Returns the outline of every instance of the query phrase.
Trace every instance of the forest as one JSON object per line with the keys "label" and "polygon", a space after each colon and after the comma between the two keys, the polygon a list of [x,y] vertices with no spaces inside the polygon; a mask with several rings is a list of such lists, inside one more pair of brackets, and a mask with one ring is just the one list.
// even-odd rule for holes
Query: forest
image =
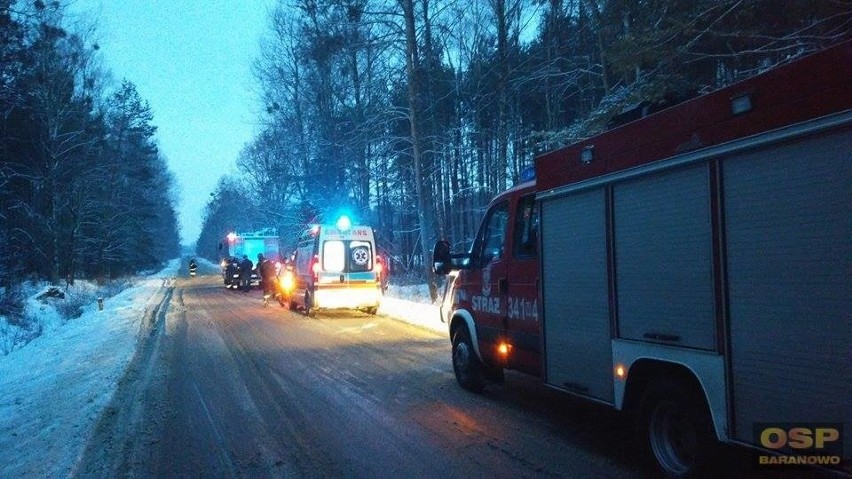
{"label": "forest", "polygon": [[228,230],[244,231],[263,226],[276,226],[286,244],[308,223],[330,221],[341,211],[353,212],[358,221],[375,227],[379,244],[393,260],[394,269],[431,282],[428,259],[435,238],[447,238],[460,250],[470,244],[489,198],[513,184],[537,155],[566,145],[850,38],[852,2],[839,0],[287,0],[275,7],[254,68],[263,107],[262,130],[242,151],[237,161],[241,176],[222,178],[207,208],[197,251],[215,259],[217,244]]}
{"label": "forest", "polygon": [[[216,260],[218,243],[229,232],[275,227],[288,248],[306,224],[331,220],[346,211],[358,222],[374,226],[382,250],[393,260],[393,270],[429,280],[428,254],[436,238],[449,238],[458,249],[470,243],[489,197],[515,183],[521,171],[539,155],[852,37],[852,0],[279,0],[271,10],[254,66],[260,127],[236,159],[239,174],[224,175],[210,197],[196,246],[199,255]],[[131,79],[116,83],[101,64],[93,25],[68,21],[66,1],[0,0],[0,265],[0,289],[27,280],[66,281],[89,279],[103,281],[157,268],[181,253],[175,181],[157,144],[155,118]]]}
{"label": "forest", "polygon": [[87,40],[87,30],[75,31],[64,25],[64,6],[58,2],[20,2],[0,0],[0,265],[0,289],[28,280],[70,284],[76,279],[92,279],[101,283],[142,271],[157,269],[179,254],[179,232],[173,197],[173,180],[156,146],[151,110],[130,81],[108,86],[106,73],[97,60],[98,45]]}

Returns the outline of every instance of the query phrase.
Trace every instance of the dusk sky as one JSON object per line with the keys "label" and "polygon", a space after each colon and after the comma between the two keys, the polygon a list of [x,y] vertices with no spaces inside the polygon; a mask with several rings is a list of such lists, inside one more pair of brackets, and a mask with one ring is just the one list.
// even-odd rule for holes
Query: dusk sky
{"label": "dusk sky", "polygon": [[221,176],[235,171],[235,161],[242,147],[252,139],[259,109],[257,86],[250,68],[259,54],[260,38],[268,32],[268,13],[275,4],[275,0],[74,0],[70,2],[74,12],[93,20],[97,26],[96,40],[99,45],[105,67],[112,71],[116,87],[123,78],[133,82],[142,98],[148,101],[153,111],[160,150],[176,177],[180,198],[178,209],[183,244],[193,243],[200,233],[203,210]]}

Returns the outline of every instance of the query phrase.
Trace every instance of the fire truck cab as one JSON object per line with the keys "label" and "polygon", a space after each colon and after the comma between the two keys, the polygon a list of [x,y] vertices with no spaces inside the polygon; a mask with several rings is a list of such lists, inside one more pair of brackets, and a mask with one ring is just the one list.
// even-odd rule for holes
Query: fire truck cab
{"label": "fire truck cab", "polygon": [[[492,200],[469,253],[451,255],[448,264],[437,266],[438,272],[459,271],[454,280],[449,282],[442,305],[442,320],[449,324],[450,336],[458,346],[454,352],[454,365],[462,386],[468,389],[480,390],[488,378],[500,380],[503,368],[519,370],[537,376],[541,373],[540,330],[538,314],[538,214],[535,205],[535,180],[522,183],[500,194]],[[473,362],[490,365],[480,375]],[[449,253],[449,245],[445,242],[442,247]]]}

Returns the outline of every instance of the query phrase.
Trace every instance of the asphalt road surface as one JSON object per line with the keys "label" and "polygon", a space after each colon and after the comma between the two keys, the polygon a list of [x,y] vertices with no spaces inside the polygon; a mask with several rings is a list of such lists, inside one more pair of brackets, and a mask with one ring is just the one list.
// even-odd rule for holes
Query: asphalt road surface
{"label": "asphalt road surface", "polygon": [[450,361],[450,344],[446,336],[384,317],[354,312],[322,312],[312,319],[273,304],[264,309],[259,291],[244,293],[225,290],[214,270],[203,276],[179,279],[149,316],[143,342],[110,407],[102,417],[76,472],[82,477],[149,476],[236,477],[433,477],[440,478],[597,477],[644,477],[641,462],[632,451],[629,424],[614,410],[553,392],[527,376],[508,372],[505,384],[489,386],[481,396],[464,391],[455,382]]}

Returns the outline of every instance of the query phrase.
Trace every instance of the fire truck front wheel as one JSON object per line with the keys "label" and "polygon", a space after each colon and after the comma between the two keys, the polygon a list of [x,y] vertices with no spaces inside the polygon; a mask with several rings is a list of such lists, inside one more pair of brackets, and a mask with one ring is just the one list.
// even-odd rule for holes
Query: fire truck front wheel
{"label": "fire truck front wheel", "polygon": [[646,453],[646,457],[653,460],[651,465],[665,477],[676,477],[681,478],[698,476],[702,468],[708,465],[715,446],[709,415],[703,397],[678,383],[670,380],[661,380],[653,383],[646,390],[641,402],[638,427],[640,444]]}
{"label": "fire truck front wheel", "polygon": [[483,366],[476,354],[468,330],[464,327],[460,327],[453,336],[452,347],[452,360],[454,372],[458,383],[464,389],[478,393],[484,389]]}

